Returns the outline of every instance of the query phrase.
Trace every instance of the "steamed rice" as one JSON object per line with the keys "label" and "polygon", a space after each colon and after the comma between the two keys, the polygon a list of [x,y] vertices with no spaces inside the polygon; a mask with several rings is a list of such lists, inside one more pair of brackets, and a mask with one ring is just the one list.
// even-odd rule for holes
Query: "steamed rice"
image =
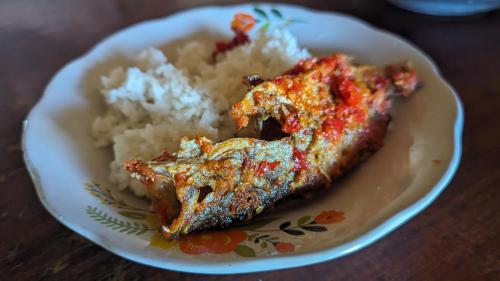
{"label": "steamed rice", "polygon": [[122,189],[129,187],[138,195],[145,195],[146,190],[123,169],[124,161],[132,159],[148,160],[166,151],[175,152],[182,136],[204,136],[219,141],[236,136],[238,132],[228,113],[231,105],[243,98],[247,89],[241,82],[242,77],[253,74],[258,74],[265,79],[278,75],[295,64],[299,60],[310,56],[306,50],[299,47],[296,39],[288,31],[274,30],[270,32],[258,32],[252,42],[238,47],[220,56],[215,64],[211,63],[212,46],[196,41],[188,43],[178,50],[176,62],[169,62],[161,50],[150,48],[143,51],[135,58],[132,68],[117,67],[107,76],[102,77],[102,87],[101,92],[107,105],[107,110],[103,115],[96,118],[92,127],[92,133],[99,147],[113,146],[114,159],[111,163],[110,181]]}

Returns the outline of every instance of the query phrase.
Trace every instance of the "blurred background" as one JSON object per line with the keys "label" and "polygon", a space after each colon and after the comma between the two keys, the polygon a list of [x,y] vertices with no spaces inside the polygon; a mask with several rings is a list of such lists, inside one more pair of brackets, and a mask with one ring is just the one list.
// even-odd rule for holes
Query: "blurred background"
{"label": "blurred background", "polygon": [[496,0],[386,0],[389,2],[399,7],[416,12],[430,15],[443,16],[465,16],[488,11],[498,8],[500,5],[500,1]]}

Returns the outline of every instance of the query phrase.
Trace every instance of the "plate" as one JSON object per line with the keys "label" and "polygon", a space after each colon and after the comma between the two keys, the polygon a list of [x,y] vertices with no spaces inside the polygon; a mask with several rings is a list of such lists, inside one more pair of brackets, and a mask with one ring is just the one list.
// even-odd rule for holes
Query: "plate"
{"label": "plate", "polygon": [[[333,259],[363,248],[384,236],[423,210],[443,191],[457,169],[461,153],[461,138],[463,123],[463,110],[458,97],[440,75],[434,63],[416,47],[396,36],[372,27],[352,17],[336,13],[314,11],[295,6],[261,4],[257,9],[251,5],[197,8],[167,17],[134,25],[108,37],[82,57],[68,64],[53,77],[39,102],[32,110],[25,122],[22,146],[26,163],[41,202],[54,217],[71,229],[110,251],[130,260],[165,269],[201,273],[238,273],[271,270],[305,265]],[[231,36],[228,24],[236,12],[248,12],[261,19],[259,24],[287,24],[302,46],[309,48],[313,54],[338,51],[352,54],[360,62],[380,65],[411,60],[426,86],[411,98],[398,103],[393,113],[394,118],[382,149],[361,166],[335,185],[310,199],[290,202],[257,218],[250,224],[223,231],[191,235],[179,241],[167,242],[162,240],[157,230],[158,222],[148,210],[147,203],[127,192],[119,192],[107,180],[111,151],[96,148],[90,135],[91,122],[103,109],[96,92],[99,78],[126,57],[135,55],[143,48],[151,46],[163,47],[167,53],[178,43],[207,32],[227,37]]]}

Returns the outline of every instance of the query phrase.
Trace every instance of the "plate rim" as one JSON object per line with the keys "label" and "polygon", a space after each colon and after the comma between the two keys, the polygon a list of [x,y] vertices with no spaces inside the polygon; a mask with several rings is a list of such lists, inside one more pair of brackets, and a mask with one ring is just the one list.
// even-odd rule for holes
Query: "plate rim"
{"label": "plate rim", "polygon": [[[322,11],[298,5],[275,3],[246,3],[233,5],[209,5],[196,7],[175,12],[165,16],[139,22],[118,30],[103,38],[85,53],[67,63],[55,73],[47,84],[37,102],[31,109],[22,124],[21,146],[23,153],[23,158],[39,199],[47,211],[63,225],[101,247],[117,255],[129,260],[158,268],[185,272],[207,274],[226,274],[245,273],[284,269],[314,264],[335,259],[369,246],[394,231],[428,207],[441,193],[448,185],[458,169],[462,152],[462,139],[464,120],[464,112],[462,103],[456,91],[443,77],[434,61],[424,52],[412,43],[396,34],[376,27],[357,17],[333,11]],[[307,253],[278,256],[261,257],[245,260],[228,262],[206,263],[199,261],[181,261],[169,258],[162,260],[142,256],[122,250],[93,232],[70,221],[53,209],[46,199],[37,169],[31,162],[27,146],[27,134],[30,124],[29,120],[47,95],[47,90],[57,77],[70,68],[80,63],[86,59],[106,42],[117,35],[138,27],[162,21],[168,18],[180,17],[187,13],[204,10],[215,9],[226,9],[251,6],[266,5],[303,10],[308,12],[341,17],[353,23],[360,24],[374,32],[395,38],[413,48],[431,68],[438,82],[445,86],[454,99],[456,112],[453,128],[453,154],[449,164],[439,180],[428,192],[413,203],[400,210],[378,225],[368,231],[349,241],[334,247]]]}

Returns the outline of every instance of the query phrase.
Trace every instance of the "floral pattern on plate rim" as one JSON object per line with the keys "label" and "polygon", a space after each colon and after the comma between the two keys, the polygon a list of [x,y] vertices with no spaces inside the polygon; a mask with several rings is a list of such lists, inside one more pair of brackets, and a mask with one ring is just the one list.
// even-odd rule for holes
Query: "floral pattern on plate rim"
{"label": "floral pattern on plate rim", "polygon": [[260,29],[266,30],[270,27],[271,23],[280,23],[279,28],[287,28],[290,24],[301,23],[305,23],[305,21],[300,19],[289,17],[285,17],[281,11],[275,7],[272,6],[267,10],[259,6],[254,6],[252,11],[255,16],[255,21],[257,24],[261,24]]}
{"label": "floral pattern on plate rim", "polygon": [[183,253],[191,255],[198,255],[206,253],[217,254],[227,254],[233,252],[242,257],[255,257],[260,254],[276,252],[284,254],[294,252],[297,245],[278,234],[285,234],[290,237],[308,235],[315,233],[328,231],[328,225],[342,222],[345,218],[345,213],[334,210],[323,211],[313,217],[309,215],[300,217],[294,222],[288,220],[280,223],[278,227],[266,227],[271,223],[282,219],[278,217],[266,217],[236,224],[227,229],[207,232],[199,232],[189,234],[176,241],[167,241],[161,237],[159,220],[157,216],[149,210],[136,207],[116,198],[109,190],[96,183],[86,183],[85,188],[90,194],[98,199],[101,204],[113,207],[123,219],[109,214],[95,206],[88,205],[85,211],[92,220],[118,232],[128,235],[149,235],[149,246],[167,250],[177,246]]}

